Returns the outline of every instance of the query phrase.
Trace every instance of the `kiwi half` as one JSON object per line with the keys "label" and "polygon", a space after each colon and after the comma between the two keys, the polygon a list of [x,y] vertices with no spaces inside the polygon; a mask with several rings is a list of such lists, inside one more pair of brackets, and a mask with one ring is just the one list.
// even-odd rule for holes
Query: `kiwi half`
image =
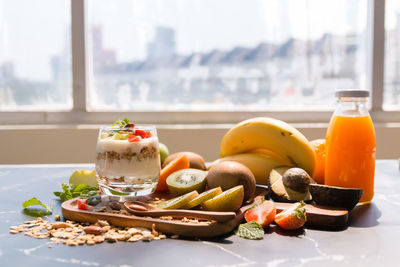
{"label": "kiwi half", "polygon": [[186,194],[161,203],[158,206],[158,208],[165,209],[178,209],[188,204],[191,200],[195,198],[199,195],[197,191],[193,191]]}
{"label": "kiwi half", "polygon": [[173,195],[178,196],[195,190],[199,192],[203,192],[205,188],[206,182],[206,176],[207,172],[201,170],[195,169],[185,169],[172,173],[166,180],[167,185],[169,190]]}

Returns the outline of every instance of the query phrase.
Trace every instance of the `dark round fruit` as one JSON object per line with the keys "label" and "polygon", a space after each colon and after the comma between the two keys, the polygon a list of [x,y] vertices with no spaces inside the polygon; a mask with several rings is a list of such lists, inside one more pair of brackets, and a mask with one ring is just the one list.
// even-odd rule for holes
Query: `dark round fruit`
{"label": "dark round fruit", "polygon": [[184,169],[173,173],[169,175],[166,181],[169,191],[174,195],[178,196],[195,190],[199,192],[203,192],[205,188],[206,180],[206,176],[207,172],[201,170],[195,169]]}
{"label": "dark round fruit", "polygon": [[255,193],[256,185],[256,181],[254,176],[250,169],[244,165],[240,163],[232,161],[223,161],[212,166],[209,170],[207,177],[207,183],[210,188],[221,187],[224,191],[239,185],[244,185],[244,201],[253,199]]}
{"label": "dark round fruit", "polygon": [[283,174],[292,167],[282,166],[277,168],[272,169],[268,177],[268,182],[269,194],[272,199],[276,201],[283,202],[290,202],[307,201],[311,201],[311,196],[308,190],[304,191],[300,191],[294,190],[286,186],[283,182]]}
{"label": "dark round fruit", "polygon": [[282,180],[284,185],[289,188],[298,192],[305,192],[308,190],[308,186],[311,182],[312,184],[311,178],[308,173],[304,170],[300,168],[291,168],[287,170],[286,170],[282,176]]}
{"label": "dark round fruit", "polygon": [[205,162],[204,158],[200,155],[196,153],[192,152],[179,152],[170,155],[165,159],[162,165],[162,167],[164,167],[169,164],[168,163],[172,161],[176,158],[182,155],[185,155],[188,159],[190,164],[190,168],[204,170],[206,169]]}

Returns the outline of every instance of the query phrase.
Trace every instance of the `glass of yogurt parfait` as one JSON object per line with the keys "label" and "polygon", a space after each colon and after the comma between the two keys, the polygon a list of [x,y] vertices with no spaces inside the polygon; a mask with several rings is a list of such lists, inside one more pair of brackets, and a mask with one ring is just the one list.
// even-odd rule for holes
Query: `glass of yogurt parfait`
{"label": "glass of yogurt parfait", "polygon": [[160,174],[160,159],[159,146],[156,128],[153,126],[135,126],[132,124],[128,124],[123,127],[104,126],[100,128],[97,143],[97,150],[96,163],[97,181],[105,195],[121,197],[133,197],[147,195],[154,192],[158,182]]}

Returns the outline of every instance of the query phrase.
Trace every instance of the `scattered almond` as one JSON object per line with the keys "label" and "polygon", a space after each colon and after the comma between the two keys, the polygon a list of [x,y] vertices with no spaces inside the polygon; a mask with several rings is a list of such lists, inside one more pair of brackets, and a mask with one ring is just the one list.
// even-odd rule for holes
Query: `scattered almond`
{"label": "scattered almond", "polygon": [[103,228],[102,228],[98,226],[92,225],[94,226],[87,226],[84,228],[84,232],[87,234],[99,235],[103,233],[104,232]]}
{"label": "scattered almond", "polygon": [[[24,224],[17,226],[10,226],[9,230],[10,234],[17,234],[22,232],[27,236],[33,237],[39,239],[44,239],[48,238],[52,243],[47,245],[50,249],[55,244],[59,244],[60,243],[71,246],[88,245],[93,245],[105,242],[105,241],[113,243],[118,241],[131,242],[136,242],[141,240],[146,242],[156,240],[165,239],[167,236],[161,233],[156,230],[156,224],[152,225],[151,229],[140,227],[133,227],[123,228],[112,226],[105,220],[98,220],[95,224],[87,223],[80,223],[72,221],[60,222],[61,216],[56,214],[54,218],[57,222],[51,223],[40,218],[30,221],[25,221]],[[123,208],[122,210],[119,202],[112,202],[116,209],[118,206],[120,210],[113,210],[109,207],[104,207],[104,212],[110,212],[129,215]],[[169,217],[159,219],[178,221],[183,219]],[[170,238],[178,238],[179,236],[175,235]],[[212,223],[210,222],[201,221],[200,223]],[[189,223],[194,223],[194,220],[190,220]]]}
{"label": "scattered almond", "polygon": [[51,229],[67,228],[72,228],[73,226],[72,224],[64,222],[56,222],[58,223],[53,223],[51,227]]}
{"label": "scattered almond", "polygon": [[103,220],[98,220],[97,222],[100,226],[104,227],[105,226],[109,226],[109,223],[107,221]]}
{"label": "scattered almond", "polygon": [[128,207],[131,209],[138,211],[147,211],[149,210],[141,205],[133,204],[132,204]]}

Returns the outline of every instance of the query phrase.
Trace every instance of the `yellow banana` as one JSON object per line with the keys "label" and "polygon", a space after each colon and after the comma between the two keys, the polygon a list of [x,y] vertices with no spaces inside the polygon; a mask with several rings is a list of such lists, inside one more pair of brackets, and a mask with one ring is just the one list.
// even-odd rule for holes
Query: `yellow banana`
{"label": "yellow banana", "polygon": [[249,168],[255,177],[257,184],[268,185],[268,176],[272,169],[281,166],[294,166],[288,160],[284,160],[274,153],[269,151],[263,151],[263,153],[258,152],[256,153],[244,153],[232,155],[222,158],[218,159],[212,163],[209,167],[210,168],[215,164],[220,162],[227,161],[235,161],[241,163]]}
{"label": "yellow banana", "polygon": [[315,153],[305,136],[292,126],[280,120],[264,117],[258,117],[252,119],[246,120],[239,123],[228,131],[224,136],[221,143],[221,149],[220,156],[224,157],[257,149],[266,149],[276,153],[285,159],[290,161],[293,165],[302,168],[312,176],[315,163]]}

